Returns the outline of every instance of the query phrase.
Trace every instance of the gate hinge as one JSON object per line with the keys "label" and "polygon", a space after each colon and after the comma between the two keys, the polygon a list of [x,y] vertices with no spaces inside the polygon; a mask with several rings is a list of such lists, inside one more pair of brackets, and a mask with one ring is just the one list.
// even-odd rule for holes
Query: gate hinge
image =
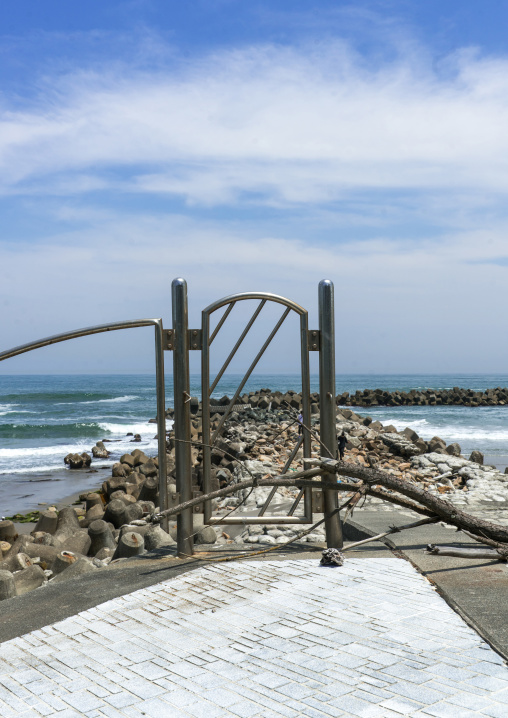
{"label": "gate hinge", "polygon": [[188,334],[189,350],[202,350],[202,333],[201,329],[188,329]]}
{"label": "gate hinge", "polygon": [[320,330],[308,330],[308,343],[309,351],[320,351]]}
{"label": "gate hinge", "polygon": [[163,350],[169,351],[173,350],[173,331],[174,330],[170,329],[168,330],[164,330],[163,333]]}
{"label": "gate hinge", "polygon": [[[202,350],[202,333],[201,329],[189,329],[188,334],[189,350]],[[163,349],[167,351],[172,351],[174,347],[174,333],[173,329],[163,330]]]}

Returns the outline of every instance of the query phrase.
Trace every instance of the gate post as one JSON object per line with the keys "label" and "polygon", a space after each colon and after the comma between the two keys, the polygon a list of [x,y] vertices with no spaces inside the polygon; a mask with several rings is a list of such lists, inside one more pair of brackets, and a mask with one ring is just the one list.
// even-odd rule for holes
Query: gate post
{"label": "gate post", "polygon": [[[320,341],[319,364],[320,402],[320,434],[322,443],[330,453],[330,457],[335,459],[337,450],[336,422],[335,381],[335,331],[334,308],[334,289],[333,282],[329,280],[322,280],[319,284],[318,294],[319,300],[319,319]],[[325,523],[327,547],[340,549],[343,545],[342,528],[338,512],[331,517],[325,519]],[[325,516],[333,511],[338,505],[338,492],[324,489],[324,510]]]}
{"label": "gate post", "polygon": [[[190,404],[189,351],[188,326],[187,285],[185,279],[177,278],[172,281],[173,356],[174,410],[175,463],[176,467],[176,486],[179,493],[181,503],[192,499]],[[193,516],[192,509],[186,509],[177,515],[177,552],[179,557],[189,556],[193,554]]]}

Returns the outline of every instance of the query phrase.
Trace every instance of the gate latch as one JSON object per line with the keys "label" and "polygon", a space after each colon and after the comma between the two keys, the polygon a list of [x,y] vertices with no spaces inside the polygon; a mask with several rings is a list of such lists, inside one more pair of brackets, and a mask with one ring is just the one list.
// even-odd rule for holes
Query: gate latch
{"label": "gate latch", "polygon": [[309,351],[320,351],[320,330],[308,330],[308,343]]}

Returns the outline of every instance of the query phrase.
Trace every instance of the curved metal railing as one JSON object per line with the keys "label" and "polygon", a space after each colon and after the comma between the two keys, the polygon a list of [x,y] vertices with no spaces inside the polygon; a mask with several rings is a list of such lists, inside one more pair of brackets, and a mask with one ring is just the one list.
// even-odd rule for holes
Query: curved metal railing
{"label": "curved metal railing", "polygon": [[[166,438],[165,403],[163,330],[162,319],[158,318],[151,319],[129,320],[121,322],[109,323],[75,330],[55,335],[21,345],[9,350],[0,353],[0,361],[37,349],[72,339],[117,330],[149,326],[153,326],[155,331],[156,392],[157,400],[158,463],[159,467],[159,497],[161,510],[168,508],[167,487]],[[164,527],[167,531],[167,518]]]}

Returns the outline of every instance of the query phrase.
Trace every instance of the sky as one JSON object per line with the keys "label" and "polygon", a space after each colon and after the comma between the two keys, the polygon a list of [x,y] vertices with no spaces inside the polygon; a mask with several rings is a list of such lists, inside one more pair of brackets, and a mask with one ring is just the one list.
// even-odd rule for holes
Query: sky
{"label": "sky", "polygon": [[[370,0],[249,0],[89,0],[85,2],[20,0],[0,5],[0,266],[1,350],[66,330],[127,319],[161,317],[171,327],[171,280],[183,276],[188,282],[190,326],[199,327],[201,309],[223,296],[244,291],[268,291],[286,296],[308,309],[311,327],[317,327],[317,286],[323,277],[335,282],[337,373],[506,373],[508,340],[503,321],[508,295],[508,3],[504,1]],[[68,342],[0,363],[0,373],[124,373],[153,371],[153,330],[138,329]],[[298,371],[298,326],[292,321],[257,370],[269,372]],[[212,366],[228,352],[254,308],[243,303],[223,328]],[[230,367],[239,372],[270,331],[279,314],[268,308],[241,358]]]}

